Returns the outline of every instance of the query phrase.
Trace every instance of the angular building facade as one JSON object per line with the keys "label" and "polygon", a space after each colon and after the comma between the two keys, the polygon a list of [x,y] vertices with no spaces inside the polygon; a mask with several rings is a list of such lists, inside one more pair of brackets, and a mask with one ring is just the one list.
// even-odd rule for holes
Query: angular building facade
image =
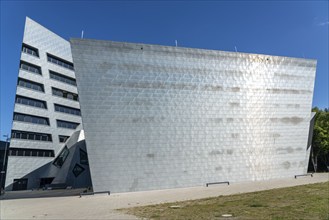
{"label": "angular building facade", "polygon": [[82,39],[71,39],[71,45],[76,74],[92,180],[94,191],[109,190],[113,192],[121,192],[195,186],[213,182],[228,181],[232,182],[262,180],[286,177],[306,173],[310,151],[308,140],[316,65],[316,60],[198,49]]}
{"label": "angular building facade", "polygon": [[92,186],[94,191],[123,192],[197,186],[213,182],[228,181],[232,182],[265,180],[307,173],[312,131],[311,120],[313,116],[311,112],[316,65],[316,60],[176,47],[83,39],[72,39],[70,43],[28,18],[25,27],[15,103],[12,132],[5,190],[13,190],[37,188],[47,185],[60,185],[76,187]]}
{"label": "angular building facade", "polygon": [[26,20],[20,59],[14,110],[6,180],[6,190],[20,190],[43,187],[45,184],[49,184],[56,181],[56,174],[60,172],[60,167],[52,161],[58,161],[58,157],[63,160],[63,154],[66,158],[70,151],[66,143],[70,136],[76,131],[82,129],[81,121],[80,108],[73,64],[70,46],[70,43],[27,17]]}

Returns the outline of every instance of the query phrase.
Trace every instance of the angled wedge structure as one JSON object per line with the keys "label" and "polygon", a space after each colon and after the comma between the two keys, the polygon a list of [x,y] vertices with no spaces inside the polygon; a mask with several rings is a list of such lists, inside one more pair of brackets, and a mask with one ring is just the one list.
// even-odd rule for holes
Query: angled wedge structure
{"label": "angled wedge structure", "polygon": [[68,42],[27,17],[23,41],[16,95],[6,183],[6,190],[17,190],[37,188],[48,185],[80,187],[92,186],[94,191],[124,192],[196,186],[225,181],[233,182],[265,180],[306,174],[309,160],[314,116],[311,112],[316,66],[316,60],[200,49],[86,39],[72,39]]}
{"label": "angled wedge structure", "polygon": [[254,54],[142,44],[82,39],[71,39],[71,44],[79,94],[94,190],[99,191],[108,190],[120,192],[196,186],[214,182],[228,181],[232,182],[261,180],[293,176],[307,172],[309,156],[308,138],[310,123],[316,61],[303,59]]}

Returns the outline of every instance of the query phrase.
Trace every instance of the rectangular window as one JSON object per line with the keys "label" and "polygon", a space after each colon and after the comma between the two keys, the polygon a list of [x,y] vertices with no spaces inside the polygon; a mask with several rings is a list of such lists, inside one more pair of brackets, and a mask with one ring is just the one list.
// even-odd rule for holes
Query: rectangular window
{"label": "rectangular window", "polygon": [[10,156],[20,156],[31,157],[29,156],[36,157],[54,157],[54,150],[38,149],[20,148],[10,148],[9,155]]}
{"label": "rectangular window", "polygon": [[57,120],[57,127],[72,129],[76,129],[76,127],[80,124],[78,123],[72,122],[60,120]]}
{"label": "rectangular window", "polygon": [[22,52],[32,55],[36,57],[39,57],[38,49],[37,49],[33,47],[23,43],[22,48]]}
{"label": "rectangular window", "polygon": [[55,104],[54,105],[55,111],[69,114],[80,116],[80,110],[75,108],[73,108],[66,106]]}
{"label": "rectangular window", "polygon": [[71,70],[74,70],[73,63],[70,62],[55,56],[48,53],[47,54],[47,58],[48,62],[50,62],[63,67]]}
{"label": "rectangular window", "polygon": [[44,85],[39,83],[38,83],[28,80],[22,78],[18,78],[18,80],[17,85],[23,87],[30,89],[36,90],[37,91],[44,92]]}
{"label": "rectangular window", "polygon": [[75,79],[61,74],[50,70],[49,71],[50,78],[61,82],[75,86],[76,86],[76,81]]}
{"label": "rectangular window", "polygon": [[59,138],[59,142],[61,143],[65,143],[66,141],[69,137],[69,136],[60,135],[58,136]]}
{"label": "rectangular window", "polygon": [[63,98],[70,99],[76,101],[78,101],[78,95],[74,93],[73,93],[63,90],[52,87],[52,94]]}
{"label": "rectangular window", "polygon": [[28,105],[33,107],[44,108],[42,109],[47,109],[47,105],[45,101],[34,99],[22,96],[17,95],[15,101],[15,102],[19,104]]}
{"label": "rectangular window", "polygon": [[80,149],[80,164],[87,165],[89,165],[88,158],[87,154],[84,150]]}
{"label": "rectangular window", "polygon": [[11,135],[12,138],[19,139],[32,140],[39,141],[43,141],[52,142],[52,138],[51,134],[42,133],[30,132],[28,131],[12,130]]}
{"label": "rectangular window", "polygon": [[36,116],[24,114],[14,112],[14,119],[12,120],[17,121],[26,122],[36,124],[47,125],[51,125],[49,124],[49,120],[48,118]]}
{"label": "rectangular window", "polygon": [[58,156],[56,158],[53,163],[53,165],[55,165],[57,167],[61,168],[67,158],[68,154],[69,156],[69,151],[67,147],[68,146],[65,146]]}
{"label": "rectangular window", "polygon": [[20,69],[25,70],[29,72],[35,73],[41,75],[42,75],[41,68],[41,67],[35,65],[24,61],[20,61]]}

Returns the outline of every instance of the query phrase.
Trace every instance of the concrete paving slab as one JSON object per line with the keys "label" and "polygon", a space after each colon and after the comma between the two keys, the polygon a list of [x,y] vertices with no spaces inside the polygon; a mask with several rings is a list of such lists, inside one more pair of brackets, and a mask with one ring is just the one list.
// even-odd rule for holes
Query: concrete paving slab
{"label": "concrete paving slab", "polygon": [[270,180],[266,181],[248,182],[232,183],[229,185],[214,185],[207,187],[203,186],[187,188],[160,190],[140,192],[122,193],[111,194],[110,196],[103,195],[85,196],[81,198],[72,196],[68,197],[40,198],[5,200],[0,200],[0,218],[3,219],[137,219],[135,216],[127,215],[116,210],[116,209],[139,206],[179,201],[190,200],[227,195],[259,191],[271,189],[295,186],[329,181],[329,173],[321,173],[310,176],[300,177],[296,179],[294,177],[290,178]]}

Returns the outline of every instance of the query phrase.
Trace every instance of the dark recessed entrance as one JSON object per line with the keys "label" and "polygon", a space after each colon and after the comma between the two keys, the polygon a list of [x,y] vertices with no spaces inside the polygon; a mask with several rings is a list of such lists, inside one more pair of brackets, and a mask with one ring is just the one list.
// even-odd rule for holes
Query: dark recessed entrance
{"label": "dark recessed entrance", "polygon": [[27,178],[22,178],[24,179],[14,179],[13,187],[13,191],[23,190],[27,190],[27,186],[28,180]]}
{"label": "dark recessed entrance", "polygon": [[40,181],[40,188],[46,187],[47,185],[51,184],[54,179],[54,177],[48,177],[46,178],[41,178]]}

